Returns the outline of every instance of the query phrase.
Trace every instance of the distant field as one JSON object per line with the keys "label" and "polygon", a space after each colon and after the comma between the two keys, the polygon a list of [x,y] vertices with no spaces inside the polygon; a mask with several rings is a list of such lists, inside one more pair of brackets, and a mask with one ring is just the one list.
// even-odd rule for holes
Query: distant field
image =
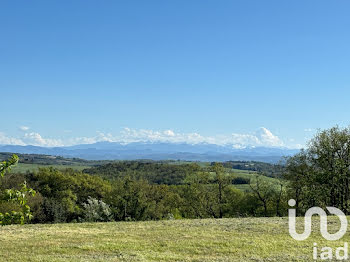
{"label": "distant field", "polygon": [[[283,262],[290,261],[313,261],[312,256],[313,243],[317,242],[320,246],[329,246],[334,247],[343,245],[345,241],[350,241],[350,236],[346,235],[343,241],[325,242],[318,233],[313,234],[309,239],[301,242],[293,240],[288,233],[288,218],[235,218],[231,219],[180,220],[170,221],[97,223],[10,226],[0,227],[0,261],[7,261],[104,261],[223,261],[238,261],[242,262],[255,261]],[[336,221],[331,217],[330,228],[338,230]],[[301,218],[298,222],[299,230],[303,224]],[[318,227],[314,227],[316,232]]]}
{"label": "distant field", "polygon": [[[257,173],[256,171],[240,170],[236,169],[232,169],[233,172],[235,176],[249,179],[253,182],[256,177],[257,177]],[[237,185],[233,185],[238,189],[239,189],[243,191],[251,191],[249,184],[239,184]],[[278,179],[264,176],[261,178],[273,184],[276,184],[277,187],[278,183]]]}

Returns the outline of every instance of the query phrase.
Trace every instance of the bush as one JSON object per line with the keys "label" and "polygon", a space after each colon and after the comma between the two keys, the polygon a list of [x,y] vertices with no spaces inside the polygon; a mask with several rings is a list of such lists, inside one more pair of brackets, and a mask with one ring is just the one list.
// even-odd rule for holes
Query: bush
{"label": "bush", "polygon": [[250,184],[250,179],[248,178],[241,177],[237,177],[232,180],[232,184],[237,184],[235,185],[244,184]]}
{"label": "bush", "polygon": [[87,201],[87,203],[83,203],[83,217],[80,221],[87,222],[105,222],[112,221],[113,219],[112,212],[108,204],[105,203],[101,200],[89,197]]}
{"label": "bush", "polygon": [[59,201],[55,199],[51,198],[45,198],[42,207],[43,216],[39,218],[38,216],[38,221],[35,222],[44,223],[51,222],[55,223],[59,223],[68,222],[68,212],[63,204]]}

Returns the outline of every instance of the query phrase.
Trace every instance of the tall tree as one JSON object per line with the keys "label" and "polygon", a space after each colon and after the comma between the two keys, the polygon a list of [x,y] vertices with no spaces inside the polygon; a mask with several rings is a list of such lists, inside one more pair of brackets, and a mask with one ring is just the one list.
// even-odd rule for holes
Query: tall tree
{"label": "tall tree", "polygon": [[263,207],[264,211],[264,216],[267,217],[269,213],[268,210],[268,205],[274,196],[274,189],[272,184],[270,183],[260,175],[258,175],[254,180],[253,178],[250,184],[250,187],[256,197],[261,203]]}
{"label": "tall tree", "polygon": [[225,174],[225,169],[221,163],[215,163],[211,168],[214,173],[215,171],[215,177],[213,182],[216,184],[217,188],[217,198],[219,210],[219,218],[223,218],[224,212],[224,206],[226,202],[225,194],[225,190],[227,186],[232,185],[232,183],[233,177],[229,174]]}
{"label": "tall tree", "polygon": [[317,205],[320,206],[334,206],[349,214],[350,210],[350,128],[344,128],[334,127],[327,130],[319,131],[315,137],[309,143],[309,147],[305,150],[287,160],[286,169],[286,177],[290,182],[290,186],[293,191],[293,196],[297,203],[297,208],[299,211],[301,203],[306,208]]}

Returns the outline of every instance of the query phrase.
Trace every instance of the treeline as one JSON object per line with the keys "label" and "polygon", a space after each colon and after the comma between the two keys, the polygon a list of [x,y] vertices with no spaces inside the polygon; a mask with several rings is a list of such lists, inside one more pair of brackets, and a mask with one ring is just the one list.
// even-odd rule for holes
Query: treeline
{"label": "treeline", "polygon": [[[55,156],[39,154],[19,154],[15,153],[19,158],[19,163],[27,164],[50,165],[64,165],[62,166],[79,165],[90,166],[107,163],[111,162],[112,161],[102,160],[96,160],[98,161],[91,160],[87,160],[76,158],[67,158],[60,156]],[[14,153],[0,152],[0,161],[4,161],[10,158],[13,154]]]}
{"label": "treeline", "polygon": [[179,185],[184,183],[185,178],[190,174],[199,172],[202,168],[198,164],[194,163],[178,164],[172,164],[149,161],[120,161],[118,162],[110,163],[103,165],[101,165],[83,170],[84,173],[97,175],[101,176],[107,179],[118,179],[128,177],[138,180],[143,179],[148,181],[149,183],[154,184]]}
{"label": "treeline", "polygon": [[[145,177],[139,177],[138,173],[134,174],[121,171],[120,176],[109,179],[68,169],[62,171],[52,168],[42,168],[37,171],[24,174],[9,174],[2,179],[0,192],[7,188],[14,188],[26,181],[28,186],[36,190],[36,196],[28,196],[28,202],[33,216],[32,223],[80,222],[87,221],[109,221],[148,220],[194,218],[215,218],[245,216],[258,216],[281,215],[286,214],[287,207],[285,205],[287,197],[285,187],[281,188],[263,178],[258,178],[251,182],[251,189],[248,193],[237,189],[233,186],[236,176],[227,173],[221,164],[216,164],[210,167],[210,170],[203,170],[197,165],[170,165],[174,168],[167,172],[169,178],[162,182],[173,181],[169,183],[158,183],[157,176],[148,177],[152,172],[145,172]],[[9,208],[6,202],[0,201],[0,213],[4,213]],[[148,170],[149,165],[140,162],[143,170]],[[179,184],[177,179],[172,181],[173,175],[183,178]],[[161,167],[157,165],[158,172],[165,172]]]}
{"label": "treeline", "polygon": [[[89,168],[83,170],[84,173],[100,176],[109,180],[113,180],[128,177],[139,180],[139,179],[143,179],[147,181],[151,184],[181,185],[182,185],[187,183],[186,179],[189,175],[200,172],[211,172],[212,166],[217,164],[213,162],[209,166],[205,165],[203,168],[196,163],[186,163],[178,164],[175,162],[162,162],[148,161],[122,161],[110,163]],[[250,184],[250,179],[245,177],[241,177],[235,175],[232,180],[232,184]],[[226,163],[222,163],[223,167],[227,168],[226,172],[232,172],[231,167]]]}

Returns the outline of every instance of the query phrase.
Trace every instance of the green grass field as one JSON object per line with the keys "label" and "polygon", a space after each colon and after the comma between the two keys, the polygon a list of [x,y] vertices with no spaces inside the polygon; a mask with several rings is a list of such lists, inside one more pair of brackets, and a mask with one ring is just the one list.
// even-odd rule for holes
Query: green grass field
{"label": "green grass field", "polygon": [[[258,173],[254,171],[242,170],[236,169],[232,169],[231,171],[236,177],[240,177],[250,179],[253,183],[256,178],[258,174]],[[270,177],[265,176],[261,176],[261,180],[262,179],[272,184],[275,184],[277,188],[279,187],[279,183],[278,179]],[[236,184],[238,185],[234,185],[234,187],[240,190],[250,192],[251,190],[249,184]]]}
{"label": "green grass field", "polygon": [[[231,219],[178,220],[172,221],[94,223],[41,225],[7,226],[1,227],[0,242],[0,261],[154,261],[259,261],[281,262],[292,261],[313,261],[312,256],[313,243],[317,242],[319,246],[326,246],[337,247],[343,245],[344,241],[350,241],[350,237],[346,235],[342,241],[328,242],[322,239],[319,233],[315,233],[307,240],[299,242],[292,239],[288,233],[288,218],[235,218]],[[336,220],[331,217],[330,230],[338,230]],[[298,227],[303,225],[303,220],[299,220]],[[316,224],[313,232],[320,231]]]}

